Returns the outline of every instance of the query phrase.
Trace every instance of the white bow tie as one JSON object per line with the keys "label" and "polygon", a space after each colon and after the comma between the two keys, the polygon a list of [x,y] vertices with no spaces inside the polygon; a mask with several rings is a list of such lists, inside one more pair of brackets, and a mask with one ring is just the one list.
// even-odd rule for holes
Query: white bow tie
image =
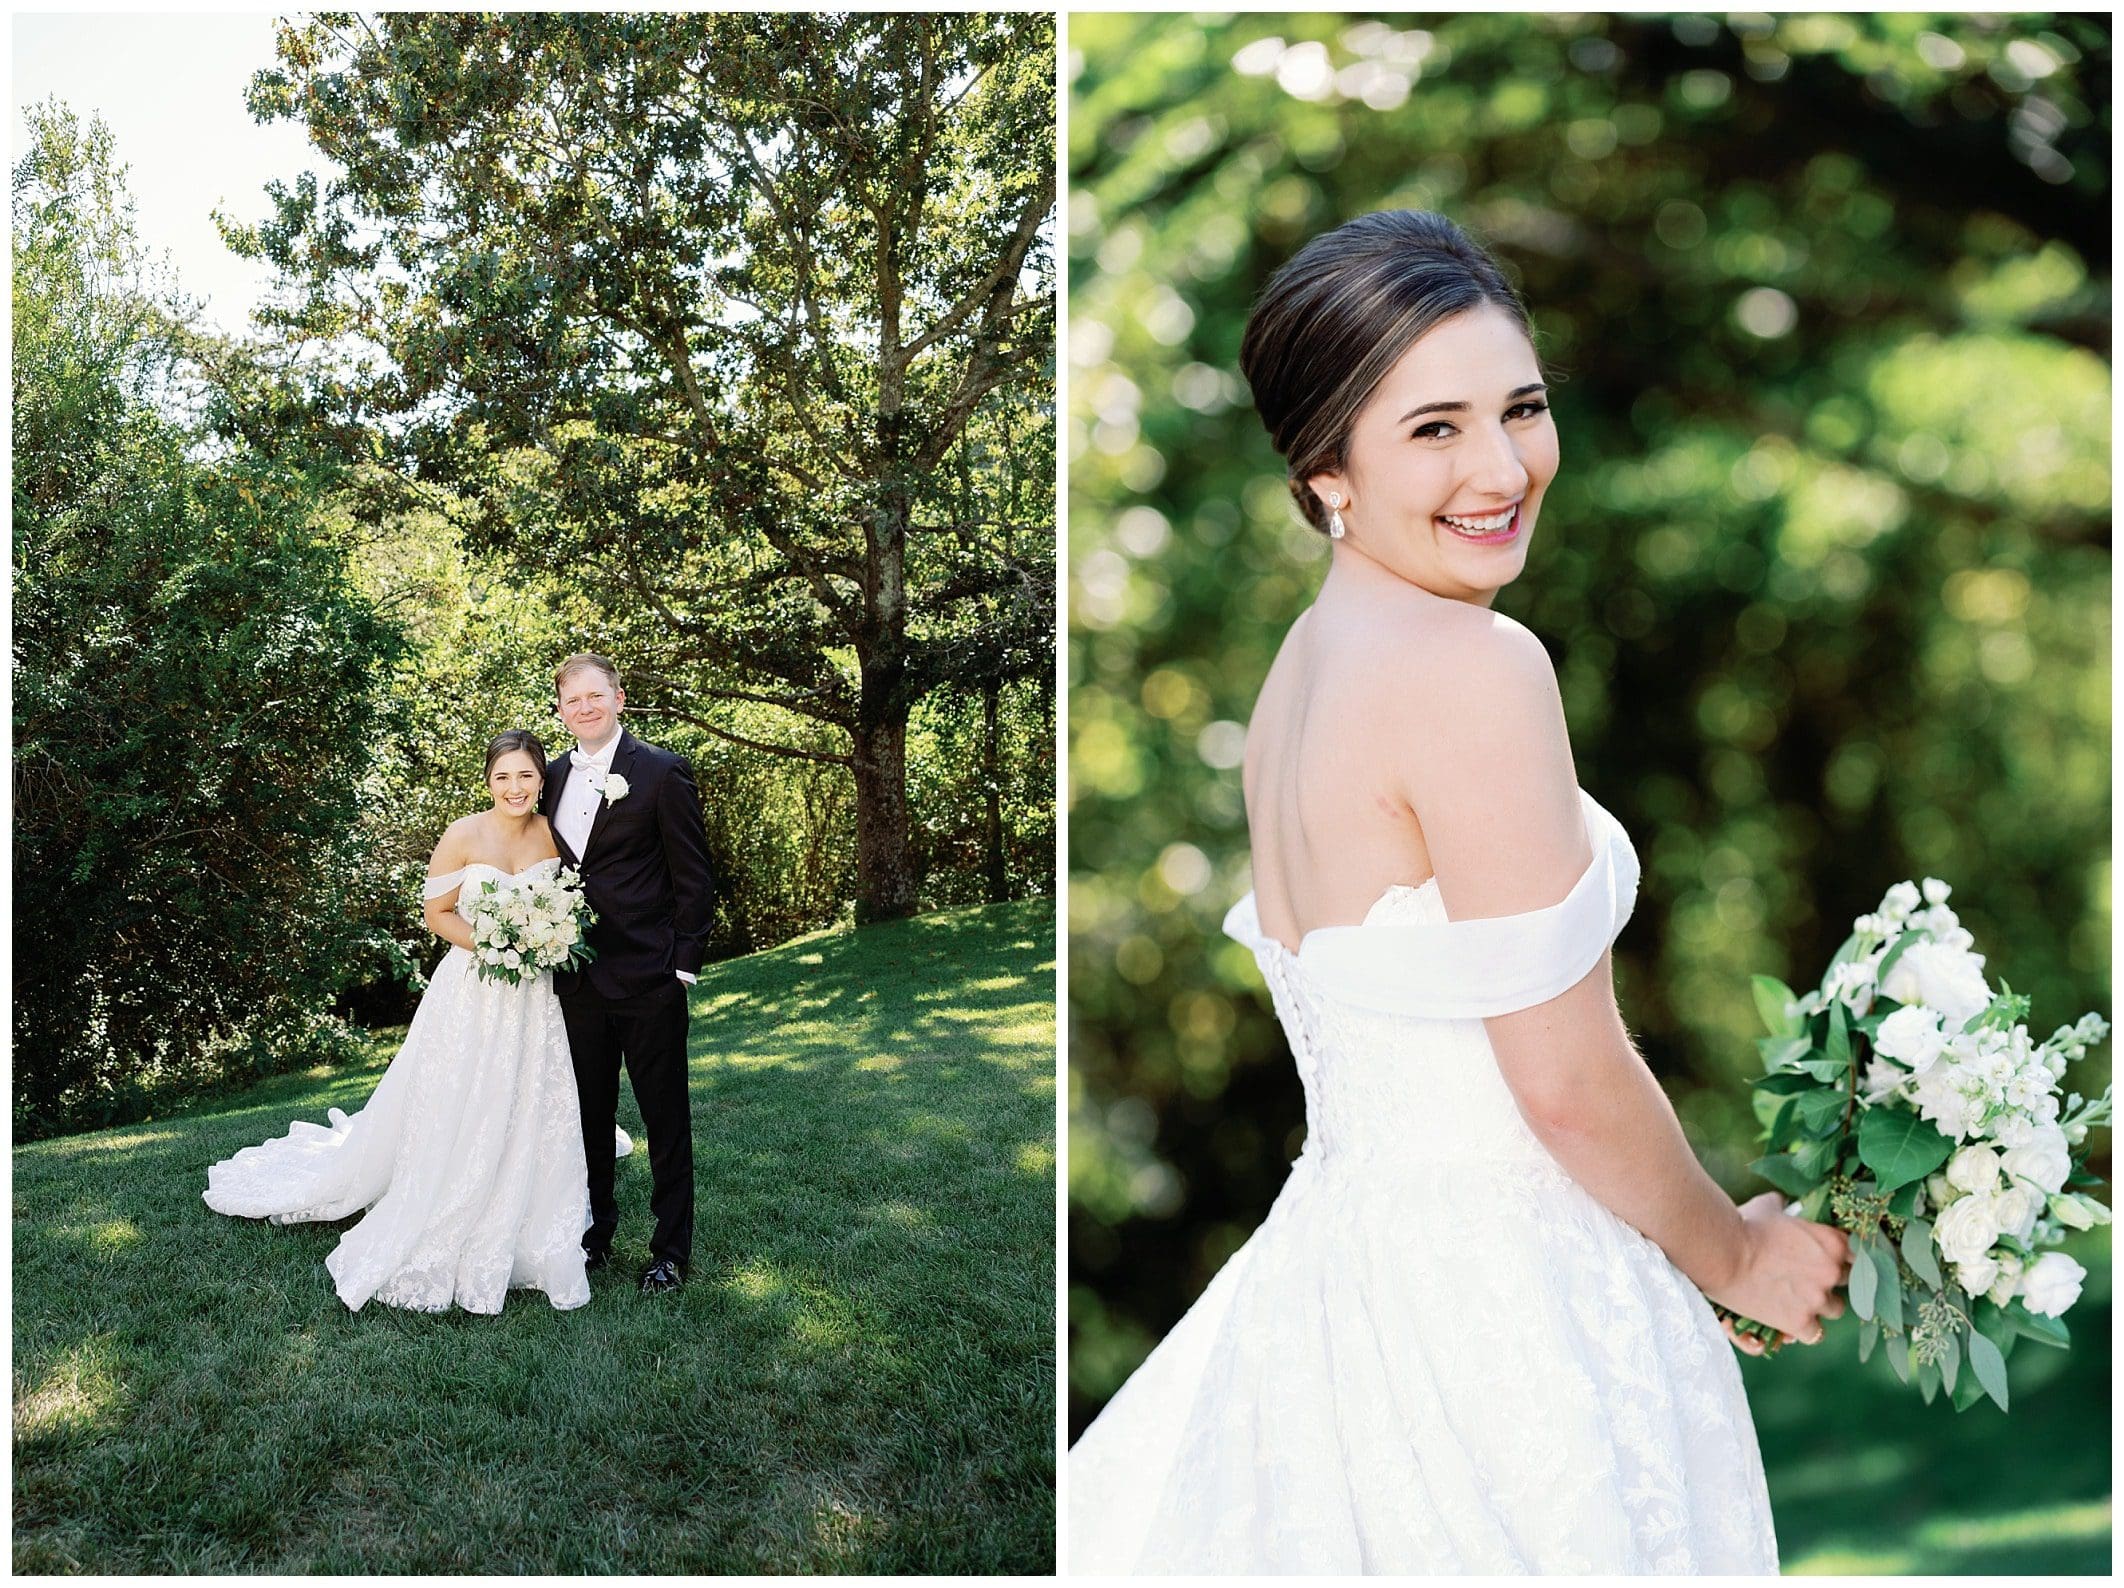
{"label": "white bow tie", "polygon": [[576,767],[592,770],[601,770],[600,758],[592,755],[587,754],[579,749],[572,749],[569,753],[571,761]]}

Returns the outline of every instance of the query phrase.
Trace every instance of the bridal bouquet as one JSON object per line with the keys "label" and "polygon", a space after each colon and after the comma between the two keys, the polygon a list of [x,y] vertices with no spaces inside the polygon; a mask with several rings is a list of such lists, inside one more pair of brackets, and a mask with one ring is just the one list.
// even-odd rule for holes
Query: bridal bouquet
{"label": "bridal bouquet", "polygon": [[[2078,1188],[2101,1184],[2084,1168],[2088,1132],[2111,1118],[2111,1098],[2059,1093],[2068,1069],[2108,1034],[2108,1023],[2092,1012],[2038,1044],[2023,1023],[2030,1001],[2003,984],[1993,993],[1971,938],[1947,904],[1949,885],[1929,879],[1890,887],[1876,912],[1859,918],[1816,989],[1800,997],[1772,976],[1753,978],[1756,1004],[1770,1034],[1759,1042],[1766,1065],[1751,1098],[1771,1151],[1751,1168],[1798,1203],[1795,1212],[1845,1229],[1853,1244],[1848,1300],[1860,1323],[1859,1358],[1884,1345],[1891,1368],[1930,1402],[1943,1387],[1959,1411],[1987,1394],[2004,1410],[2008,1401],[2006,1360],[2019,1336],[2062,1349],[2070,1340],[2061,1316],[2078,1298],[2086,1270],[2058,1248],[2070,1232],[2110,1221],[2109,1208]],[[1734,1326],[1776,1344],[1775,1330],[1737,1317]]]}
{"label": "bridal bouquet", "polygon": [[596,956],[586,939],[587,928],[597,920],[583,893],[579,873],[565,866],[549,877],[529,882],[482,882],[470,908],[478,972],[482,977],[517,984],[542,972],[584,965]]}

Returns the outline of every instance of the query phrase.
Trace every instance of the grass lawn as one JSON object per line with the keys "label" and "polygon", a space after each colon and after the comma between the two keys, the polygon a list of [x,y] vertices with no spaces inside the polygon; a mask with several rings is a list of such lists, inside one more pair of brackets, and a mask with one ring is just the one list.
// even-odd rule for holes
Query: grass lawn
{"label": "grass lawn", "polygon": [[649,1176],[633,1101],[622,1086],[621,1120],[638,1144],[620,1170],[617,1262],[582,1310],[556,1314],[535,1291],[514,1293],[499,1318],[344,1309],[322,1264],[343,1226],[275,1227],[213,1215],[200,1200],[207,1164],[335,1106],[359,1108],[396,1044],[357,1070],[290,1076],[155,1123],[40,1142],[14,1152],[14,1569],[18,1572],[1051,1572],[1054,1558],[1054,997],[1052,901],[1027,901],[818,936],[707,969],[694,994],[690,1047],[697,1174],[696,1246],[691,1281],[678,1296],[641,1298],[632,1282],[647,1253]]}
{"label": "grass lawn", "polygon": [[1863,1367],[1856,1360],[1856,1322],[1850,1315],[1831,1324],[1823,1346],[1787,1350],[1771,1361],[1740,1359],[1767,1469],[1783,1568],[1789,1574],[2108,1574],[2110,1569],[2111,1337],[2111,1230],[2099,1229],[2076,1238],[2067,1249],[2090,1270],[2086,1290],[2065,1318],[2076,1343],[2069,1353],[2018,1340],[2009,1362],[2011,1409],[2003,1414],[1985,1400],[1957,1416],[1942,1397],[1929,1407],[1895,1380],[1881,1353]]}

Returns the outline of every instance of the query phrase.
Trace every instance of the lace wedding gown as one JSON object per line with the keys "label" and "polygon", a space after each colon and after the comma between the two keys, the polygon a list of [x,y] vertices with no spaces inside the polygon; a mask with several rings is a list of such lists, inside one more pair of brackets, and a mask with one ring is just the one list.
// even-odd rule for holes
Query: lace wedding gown
{"label": "lace wedding gown", "polygon": [[[548,974],[515,986],[479,977],[469,951],[453,945],[436,968],[401,1047],[364,1107],[351,1117],[333,1108],[329,1127],[298,1120],[286,1136],[244,1150],[210,1168],[204,1201],[217,1212],[284,1223],[338,1220],[368,1209],[326,1259],[339,1297],[357,1311],[369,1300],[420,1311],[499,1312],[511,1286],[541,1289],[557,1310],[579,1307],[590,1299],[581,1238],[589,1222],[586,1168],[576,1090],[562,1015]],[[427,882],[427,898],[489,878],[509,884],[560,864],[549,859],[512,876],[482,862]],[[462,892],[456,910],[468,915]]]}
{"label": "lace wedding gown", "polygon": [[1230,911],[1225,930],[1254,951],[1302,1076],[1308,1139],[1267,1219],[1088,1429],[1069,1456],[1072,1572],[1775,1573],[1777,1558],[1762,1465],[1733,1352],[1705,1300],[1656,1247],[1571,1180],[1526,1126],[1498,1069],[1481,1019],[1542,1003],[1575,985],[1597,962],[1634,906],[1639,863],[1620,825],[1582,795],[1596,858],[1562,904],[1517,916],[1450,922],[1435,883],[1389,889],[1360,925],[1309,932],[1294,954],[1262,932],[1250,894]]}

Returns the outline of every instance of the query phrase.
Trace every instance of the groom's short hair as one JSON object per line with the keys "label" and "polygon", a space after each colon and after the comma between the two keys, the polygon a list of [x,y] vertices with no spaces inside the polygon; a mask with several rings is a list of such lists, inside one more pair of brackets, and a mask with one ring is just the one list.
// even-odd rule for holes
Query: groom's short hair
{"label": "groom's short hair", "polygon": [[602,672],[616,692],[622,685],[615,663],[603,656],[593,653],[575,653],[566,658],[558,667],[554,676],[554,686],[557,695],[569,677],[580,670],[595,669]]}

